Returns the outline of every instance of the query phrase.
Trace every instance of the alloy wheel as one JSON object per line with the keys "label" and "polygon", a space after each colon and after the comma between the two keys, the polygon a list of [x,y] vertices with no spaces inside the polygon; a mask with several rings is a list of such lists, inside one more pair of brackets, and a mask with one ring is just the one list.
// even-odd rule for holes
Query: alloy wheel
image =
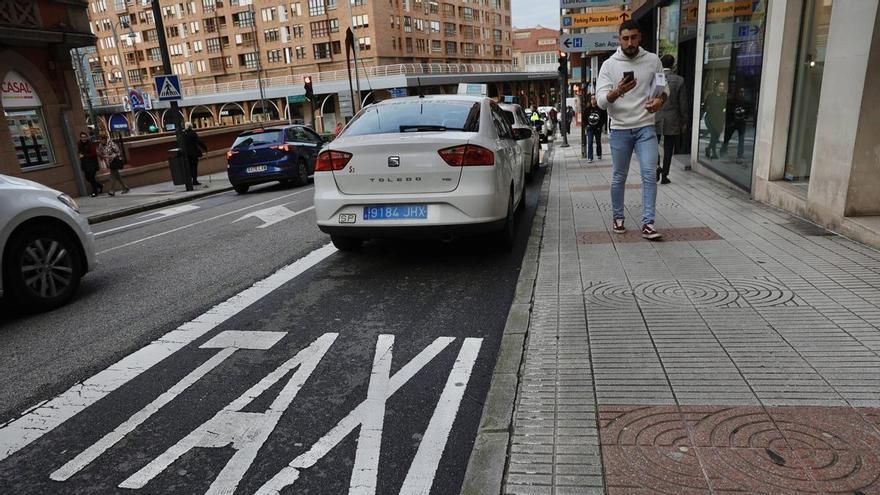
{"label": "alloy wheel", "polygon": [[46,238],[36,238],[24,250],[21,258],[20,269],[25,286],[35,294],[42,298],[47,299],[55,298],[63,294],[74,282],[74,262],[70,252],[56,239]]}

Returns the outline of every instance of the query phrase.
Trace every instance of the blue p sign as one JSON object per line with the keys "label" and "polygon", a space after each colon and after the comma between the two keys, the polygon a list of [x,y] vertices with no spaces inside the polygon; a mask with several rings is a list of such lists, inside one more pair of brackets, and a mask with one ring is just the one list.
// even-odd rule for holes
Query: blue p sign
{"label": "blue p sign", "polygon": [[572,24],[572,18],[570,17],[563,17],[563,26],[571,26]]}

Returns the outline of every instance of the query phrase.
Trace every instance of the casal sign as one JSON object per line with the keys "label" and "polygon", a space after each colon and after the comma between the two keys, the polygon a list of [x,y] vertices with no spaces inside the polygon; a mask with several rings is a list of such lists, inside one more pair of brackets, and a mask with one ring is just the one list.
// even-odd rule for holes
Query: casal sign
{"label": "casal sign", "polygon": [[2,106],[7,109],[12,108],[28,108],[41,106],[41,100],[28,81],[15,71],[10,71],[0,85],[0,94],[2,94]]}

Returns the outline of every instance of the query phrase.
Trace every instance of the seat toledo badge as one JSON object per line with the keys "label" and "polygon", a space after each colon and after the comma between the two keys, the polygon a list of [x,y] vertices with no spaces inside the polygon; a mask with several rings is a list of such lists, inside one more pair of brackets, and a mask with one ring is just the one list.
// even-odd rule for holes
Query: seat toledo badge
{"label": "seat toledo badge", "polygon": [[398,156],[389,156],[388,159],[388,166],[391,167],[399,167],[400,165],[400,157]]}

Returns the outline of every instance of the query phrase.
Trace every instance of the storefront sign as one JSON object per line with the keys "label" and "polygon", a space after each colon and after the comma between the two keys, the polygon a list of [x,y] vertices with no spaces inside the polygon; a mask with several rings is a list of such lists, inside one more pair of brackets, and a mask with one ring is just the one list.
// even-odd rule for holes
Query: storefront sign
{"label": "storefront sign", "polygon": [[603,7],[615,5],[622,5],[626,3],[626,0],[560,0],[560,9],[575,9],[597,7]]}
{"label": "storefront sign", "polygon": [[750,16],[753,12],[753,2],[750,0],[741,0],[743,1],[731,2],[717,1],[708,3],[707,8],[707,19],[716,19],[737,16]]}
{"label": "storefront sign", "polygon": [[306,96],[304,95],[290,95],[288,96],[287,97],[287,103],[290,104],[299,104],[306,103],[308,100]]}
{"label": "storefront sign", "polygon": [[571,14],[562,16],[561,21],[562,28],[569,29],[609,26],[616,26],[631,18],[631,11],[612,10],[604,11],[580,14]]}
{"label": "storefront sign", "polygon": [[758,38],[761,33],[761,27],[748,22],[742,22],[738,23],[730,22],[721,22],[719,23],[709,23],[706,27],[706,43],[722,43],[743,42]]}
{"label": "storefront sign", "polygon": [[603,32],[599,33],[587,33],[562,35],[560,39],[562,50],[571,53],[577,52],[608,51],[616,50],[619,46],[619,35],[615,32]]}
{"label": "storefront sign", "polygon": [[32,108],[41,106],[41,100],[30,83],[15,71],[10,71],[0,85],[0,94],[2,94],[2,105],[4,109],[17,108]]}
{"label": "storefront sign", "polygon": [[110,117],[109,124],[110,130],[117,131],[128,131],[129,127],[128,123],[124,116],[117,114],[115,114]]}

